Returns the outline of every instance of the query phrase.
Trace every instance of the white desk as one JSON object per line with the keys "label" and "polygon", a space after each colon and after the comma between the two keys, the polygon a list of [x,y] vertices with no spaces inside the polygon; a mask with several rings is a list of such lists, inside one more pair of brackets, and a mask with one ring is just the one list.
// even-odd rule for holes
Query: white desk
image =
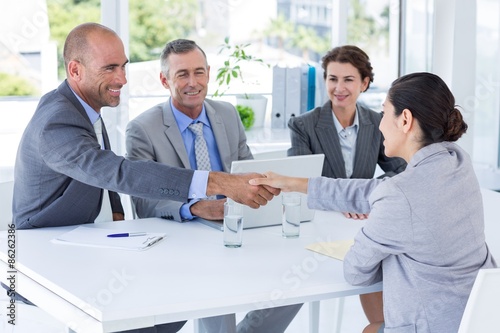
{"label": "white desk", "polygon": [[[339,213],[317,212],[315,221],[302,224],[300,239],[282,239],[280,226],[244,230],[242,249],[230,249],[222,246],[222,232],[197,223],[180,223],[156,219],[148,219],[96,225],[91,225],[122,230],[158,231],[167,233],[167,238],[147,251],[139,252],[51,244],[50,239],[74,227],[49,228],[17,231],[17,291],[78,332],[109,332],[147,326],[162,323],[292,304],[369,292],[380,289],[380,285],[367,288],[352,287],[344,281],[341,262],[306,250],[305,246],[313,242],[346,239],[352,238],[363,222],[348,221]],[[6,271],[6,245],[2,244],[0,254],[2,271]],[[0,278],[5,284],[7,275],[3,273]]]}
{"label": "white desk", "polygon": [[[106,224],[104,227],[130,231],[137,230],[167,232],[167,238],[146,252],[136,252],[50,244],[50,239],[72,227],[67,227],[17,231],[17,290],[36,304],[78,332],[109,332],[148,326],[156,324],[297,303],[301,303],[380,290],[380,285],[363,288],[350,286],[343,278],[342,263],[303,249],[312,242],[351,239],[364,222],[347,220],[337,213],[317,212],[315,221],[302,224],[300,239],[282,239],[279,227],[244,230],[243,247],[239,249],[229,249],[222,246],[222,232],[197,223],[182,224],[158,219],[148,219]],[[494,255],[500,259],[500,227],[498,221],[500,214],[500,194],[487,190],[483,190],[487,240]],[[3,272],[7,270],[5,238],[1,238],[0,263]],[[7,274],[2,272],[0,279],[5,283]]]}

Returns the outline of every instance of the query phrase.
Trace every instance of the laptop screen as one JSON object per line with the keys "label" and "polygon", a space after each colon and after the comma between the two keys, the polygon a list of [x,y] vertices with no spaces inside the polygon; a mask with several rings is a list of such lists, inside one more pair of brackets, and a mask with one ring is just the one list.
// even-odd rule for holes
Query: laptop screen
{"label": "laptop screen", "polygon": [[[245,173],[254,172],[261,173],[269,171],[288,176],[309,178],[321,176],[324,158],[323,154],[295,156],[271,159],[263,159],[236,161],[232,161],[231,173]],[[281,194],[272,200],[266,205],[256,209],[245,206],[243,211],[244,219],[243,225],[245,229],[250,228],[281,224]],[[301,208],[301,222],[310,221],[314,216],[314,210],[307,208],[307,195],[302,193]]]}

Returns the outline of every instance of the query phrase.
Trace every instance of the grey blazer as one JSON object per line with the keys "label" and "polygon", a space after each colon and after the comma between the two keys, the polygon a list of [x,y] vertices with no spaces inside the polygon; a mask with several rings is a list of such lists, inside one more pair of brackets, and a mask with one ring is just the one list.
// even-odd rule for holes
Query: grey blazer
{"label": "grey blazer", "polygon": [[[65,80],[57,89],[43,96],[21,139],[15,165],[15,171],[13,205],[13,219],[18,229],[72,225],[94,222],[100,211],[103,189],[149,198],[187,201],[189,188],[193,174],[192,170],[173,168],[162,164],[143,161],[131,162],[109,150],[101,150],[92,125],[83,107],[73,93]],[[114,212],[118,209],[115,202]]]}
{"label": "grey blazer", "polygon": [[[290,130],[291,142],[291,147],[288,151],[288,156],[315,154],[324,154],[325,158],[322,172],[322,176],[333,178],[346,178],[345,165],[338,136],[333,119],[331,102],[327,101],[322,107],[318,107],[297,117],[292,117],[289,121],[288,126]],[[384,154],[383,137],[378,127],[381,119],[382,115],[358,104],[357,106],[359,123],[353,172],[350,178],[373,178],[377,163],[384,171],[386,176],[392,176],[404,170],[407,162],[400,158],[389,158]]]}
{"label": "grey blazer", "polygon": [[[170,105],[170,100],[155,106],[139,115],[128,124],[126,131],[126,143],[127,157],[134,160],[151,160],[177,167],[191,169],[187,153],[177,124]],[[229,103],[206,99],[204,105],[214,134],[224,170],[229,173],[232,161],[252,159],[251,151],[247,145],[245,132],[238,114],[233,105]],[[157,200],[133,197],[133,200],[138,216],[142,218],[151,217],[161,217],[181,221],[180,210],[182,203],[169,200]]]}
{"label": "grey blazer", "polygon": [[354,285],[369,285],[383,280],[385,332],[403,333],[424,332],[456,333],[473,284],[479,269],[497,267],[495,262],[485,242],[483,210],[481,191],[470,158],[459,146],[453,143],[444,142],[429,145],[419,150],[412,158],[405,171],[391,178],[379,179],[358,179],[354,180],[321,178],[310,180],[308,190],[308,202],[311,208],[343,211],[366,212],[370,211],[370,215],[361,231],[356,235],[354,244],[344,259],[344,274],[347,281]]}

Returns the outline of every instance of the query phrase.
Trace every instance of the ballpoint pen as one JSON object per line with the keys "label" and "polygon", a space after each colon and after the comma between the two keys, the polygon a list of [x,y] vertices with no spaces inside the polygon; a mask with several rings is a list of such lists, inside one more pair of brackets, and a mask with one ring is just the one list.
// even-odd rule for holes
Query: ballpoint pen
{"label": "ballpoint pen", "polygon": [[122,233],[110,234],[106,236],[109,237],[129,237],[140,236],[144,236],[148,234],[145,232],[132,232],[130,233]]}

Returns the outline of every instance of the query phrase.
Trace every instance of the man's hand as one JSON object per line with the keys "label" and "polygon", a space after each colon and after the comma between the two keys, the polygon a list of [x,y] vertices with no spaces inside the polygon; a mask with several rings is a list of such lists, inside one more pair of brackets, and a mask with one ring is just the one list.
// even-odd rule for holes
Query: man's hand
{"label": "man's hand", "polygon": [[119,221],[124,220],[124,214],[120,213],[112,213],[113,217],[113,221]]}
{"label": "man's hand", "polygon": [[280,190],[272,187],[261,185],[250,185],[249,182],[250,179],[266,177],[258,173],[238,174],[230,174],[219,172],[210,172],[209,175],[207,189],[207,196],[220,194],[232,199],[237,202],[248,206],[252,208],[257,208],[263,205],[266,205],[272,198],[280,193]]}
{"label": "man's hand", "polygon": [[191,214],[202,218],[208,220],[222,220],[224,216],[224,203],[227,199],[219,199],[217,200],[202,200],[197,202],[190,207]]}

